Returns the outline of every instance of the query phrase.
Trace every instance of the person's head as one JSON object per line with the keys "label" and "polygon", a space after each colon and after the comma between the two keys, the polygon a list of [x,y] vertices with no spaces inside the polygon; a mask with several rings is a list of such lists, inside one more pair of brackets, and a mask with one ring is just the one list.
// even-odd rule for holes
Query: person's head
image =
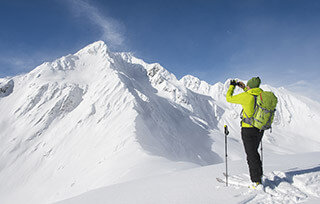
{"label": "person's head", "polygon": [[260,85],[261,81],[259,77],[254,77],[250,79],[247,83],[248,90],[249,89],[254,88],[258,88]]}

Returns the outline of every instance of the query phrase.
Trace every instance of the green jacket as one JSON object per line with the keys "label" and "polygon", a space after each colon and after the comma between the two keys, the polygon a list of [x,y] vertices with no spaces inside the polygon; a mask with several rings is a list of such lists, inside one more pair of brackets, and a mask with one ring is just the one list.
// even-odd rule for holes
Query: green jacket
{"label": "green jacket", "polygon": [[[242,117],[245,118],[246,118],[245,112],[249,118],[253,116],[254,110],[254,104],[255,102],[253,94],[254,95],[260,95],[260,94],[263,90],[259,88],[255,88],[247,90],[245,88],[245,92],[233,96],[233,94],[235,87],[234,85],[230,85],[230,86],[227,92],[226,98],[227,102],[238,104],[241,104],[243,109]],[[241,126],[244,127],[253,127],[253,126],[243,122],[241,122]]]}

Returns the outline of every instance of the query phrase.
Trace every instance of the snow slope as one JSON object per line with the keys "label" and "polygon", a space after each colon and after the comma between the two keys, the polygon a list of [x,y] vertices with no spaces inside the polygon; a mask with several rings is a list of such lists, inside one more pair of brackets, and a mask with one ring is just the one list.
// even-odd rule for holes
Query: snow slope
{"label": "snow slope", "polygon": [[[192,76],[186,76],[179,80],[160,65],[156,63],[148,64],[128,53],[111,53],[104,42],[98,41],[73,54],[65,56],[53,62],[46,62],[27,74],[0,79],[0,129],[0,182],[6,185],[0,185],[0,193],[1,203],[44,203],[48,203],[72,197],[97,188],[188,169],[211,165],[221,165],[224,157],[224,139],[222,131],[224,123],[230,126],[229,149],[230,160],[240,160],[244,158],[239,132],[239,119],[240,107],[226,102],[225,97],[229,82],[211,85]],[[319,151],[320,140],[314,127],[320,126],[320,103],[301,97],[282,88],[277,89],[263,84],[262,89],[274,91],[279,100],[273,133],[266,132],[264,139],[265,156],[294,154]]]}
{"label": "snow slope", "polygon": [[[180,203],[189,204],[200,203],[204,204],[217,203],[296,203],[301,202],[318,203],[320,195],[320,165],[314,165],[314,161],[304,159],[307,158],[319,158],[320,152],[315,152],[306,154],[288,155],[266,158],[272,162],[265,166],[265,171],[267,172],[265,181],[266,185],[264,190],[256,190],[248,189],[248,175],[242,173],[247,169],[244,160],[231,162],[230,167],[232,175],[229,179],[229,187],[216,181],[216,176],[221,177],[224,170],[224,165],[220,164],[197,168],[159,176],[127,182],[94,190],[79,196],[56,203],[59,204],[78,204],[93,203],[97,204],[108,203],[118,204],[133,203],[177,204]],[[239,180],[241,181],[238,185]]]}

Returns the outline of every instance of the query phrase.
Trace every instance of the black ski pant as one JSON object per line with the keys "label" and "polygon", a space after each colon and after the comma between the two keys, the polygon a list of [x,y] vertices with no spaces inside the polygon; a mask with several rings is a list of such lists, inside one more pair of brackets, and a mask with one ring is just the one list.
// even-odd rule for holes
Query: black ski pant
{"label": "black ski pant", "polygon": [[263,136],[264,131],[260,131],[259,129],[255,128],[248,128],[242,127],[241,132],[242,139],[243,141],[244,147],[247,157],[247,162],[249,167],[250,177],[252,182],[260,182],[261,184],[261,178],[263,174],[262,165],[262,164],[258,150],[259,145]]}

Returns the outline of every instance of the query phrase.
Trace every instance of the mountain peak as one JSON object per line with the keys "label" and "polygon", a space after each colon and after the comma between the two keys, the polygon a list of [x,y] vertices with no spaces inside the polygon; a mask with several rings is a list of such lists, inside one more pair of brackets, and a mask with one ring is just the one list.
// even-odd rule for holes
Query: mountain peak
{"label": "mountain peak", "polygon": [[90,44],[82,49],[78,52],[77,51],[76,55],[80,55],[85,53],[94,54],[98,54],[98,53],[102,54],[106,54],[108,52],[108,48],[105,42],[101,40],[99,41],[97,41],[91,44]]}

